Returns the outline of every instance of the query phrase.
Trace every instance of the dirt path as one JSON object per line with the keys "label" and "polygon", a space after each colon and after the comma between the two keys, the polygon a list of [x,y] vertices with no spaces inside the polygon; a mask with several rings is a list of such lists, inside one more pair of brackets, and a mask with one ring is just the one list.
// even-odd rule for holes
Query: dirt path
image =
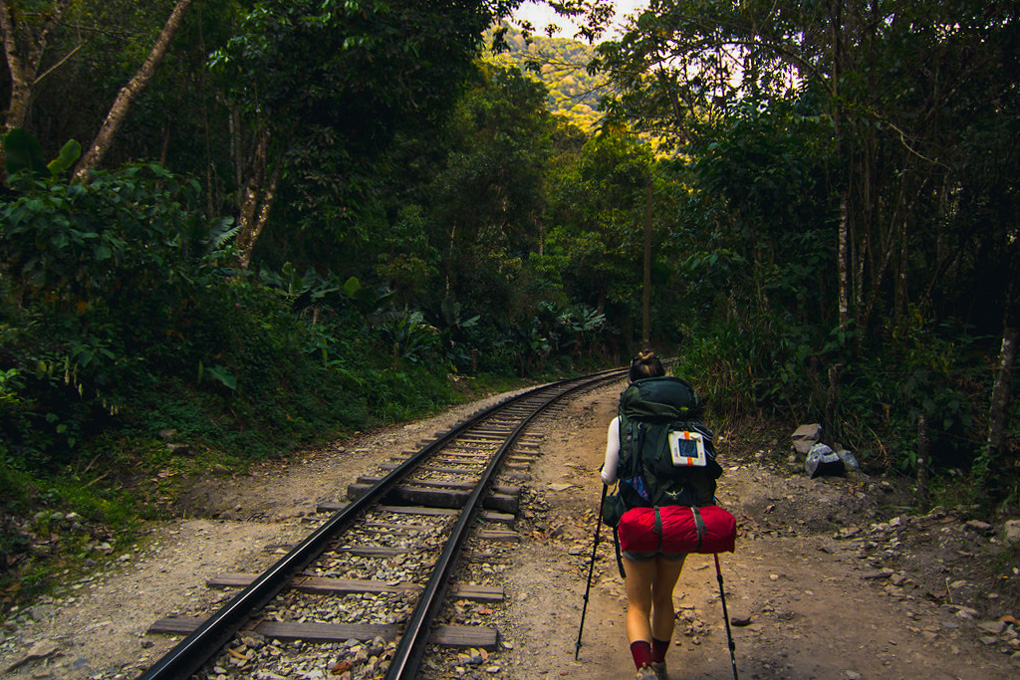
{"label": "dirt path", "polygon": [[[1020,597],[1017,575],[995,576],[981,560],[992,538],[961,526],[951,514],[937,511],[925,517],[892,516],[886,507],[896,503],[892,487],[864,477],[816,482],[763,467],[749,442],[734,439],[720,443],[726,473],[720,485],[720,500],[741,519],[737,553],[721,556],[730,617],[747,625],[733,627],[740,678],[807,680],[916,678],[990,680],[1020,677],[1020,663],[1009,643],[1013,628],[993,632],[996,617],[1013,612]],[[12,678],[132,678],[173,645],[173,639],[143,634],[149,623],[162,616],[205,612],[222,596],[203,587],[206,578],[225,571],[251,570],[250,559],[267,566],[278,558],[283,545],[307,533],[305,518],[319,501],[342,499],[346,484],[384,457],[448,427],[482,404],[473,404],[432,419],[373,433],[358,441],[313,452],[292,464],[269,466],[237,478],[211,478],[197,482],[185,506],[194,518],[158,526],[138,551],[58,597],[42,601],[8,622],[0,638],[0,674]],[[542,457],[533,469],[526,496],[531,499],[518,526],[525,538],[504,573],[509,606],[493,614],[505,637],[497,673],[468,669],[463,676],[527,680],[564,677],[603,680],[634,677],[625,638],[623,586],[606,532],[602,534],[579,662],[574,654],[601,485],[597,478],[607,424],[615,412],[618,386],[578,399],[547,431]],[[723,680],[732,677],[714,565],[711,556],[690,556],[675,595],[679,615],[669,660],[672,680]]]}
{"label": "dirt path", "polygon": [[[897,530],[913,524],[908,518],[878,523],[881,504],[893,501],[892,493],[865,477],[819,481],[774,474],[755,462],[755,451],[745,442],[720,442],[721,455],[740,452],[738,459],[722,460],[726,472],[719,485],[720,502],[738,516],[742,530],[736,553],[720,556],[730,619],[749,624],[732,627],[740,678],[807,680],[904,678],[990,680],[1020,677],[1020,662],[1001,637],[992,642],[984,627],[1002,610],[993,603],[1017,600],[1017,575],[1001,586],[1013,599],[995,593],[984,611],[937,602],[929,597],[923,583],[927,568],[918,565],[915,572],[880,567],[888,552],[888,562],[935,563],[940,574],[948,560],[937,550],[922,556],[902,546],[928,534],[923,520],[916,521],[917,538]],[[536,471],[551,510],[541,523],[559,538],[530,542],[506,586],[514,601],[513,614],[521,643],[516,649],[515,678],[568,677],[603,680],[633,677],[625,634],[623,587],[610,541],[601,542],[578,663],[573,659],[595,524],[590,508],[597,505],[601,487],[595,472],[601,463],[607,422],[615,415],[617,391],[609,390],[571,408],[566,430],[552,435]],[[679,611],[674,643],[667,659],[672,680],[723,680],[733,677],[713,557],[695,554],[688,559],[673,598]],[[987,543],[986,537],[967,535],[953,525],[952,536],[964,543]],[[947,514],[935,512],[930,521],[945,529]]]}

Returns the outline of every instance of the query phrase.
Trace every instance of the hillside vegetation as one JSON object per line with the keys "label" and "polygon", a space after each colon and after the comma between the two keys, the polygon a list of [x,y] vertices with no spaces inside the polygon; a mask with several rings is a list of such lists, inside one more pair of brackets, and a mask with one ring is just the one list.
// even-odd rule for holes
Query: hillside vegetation
{"label": "hillside vegetation", "polygon": [[[567,38],[533,35],[526,37],[521,31],[509,28],[504,37],[508,50],[485,58],[495,64],[518,68],[546,86],[548,90],[547,106],[552,113],[564,115],[574,124],[587,132],[592,132],[604,116],[599,110],[600,101],[612,91],[610,84],[604,75],[589,72],[588,68],[595,57],[595,48],[581,41]],[[487,42],[491,41],[491,30],[487,36]]]}

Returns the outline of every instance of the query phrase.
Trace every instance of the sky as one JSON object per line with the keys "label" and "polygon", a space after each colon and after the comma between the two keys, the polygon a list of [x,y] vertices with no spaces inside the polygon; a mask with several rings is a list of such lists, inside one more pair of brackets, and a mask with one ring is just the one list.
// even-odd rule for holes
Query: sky
{"label": "sky", "polygon": [[[563,30],[555,36],[572,38],[576,32],[576,27],[572,26],[564,18],[557,15],[549,6],[544,3],[527,1],[515,12],[515,18],[528,20],[532,23],[539,34],[544,34],[544,27],[551,23],[558,25]],[[617,13],[617,20],[621,20],[625,16],[631,14],[637,9],[642,8],[648,4],[646,0],[614,0]],[[614,31],[609,31],[609,36],[613,35]]]}

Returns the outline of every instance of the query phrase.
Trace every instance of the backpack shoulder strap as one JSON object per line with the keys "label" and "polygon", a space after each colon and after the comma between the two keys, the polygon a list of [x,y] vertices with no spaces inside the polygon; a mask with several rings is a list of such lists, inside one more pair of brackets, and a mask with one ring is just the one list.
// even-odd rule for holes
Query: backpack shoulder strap
{"label": "backpack shoulder strap", "polygon": [[620,452],[617,468],[617,478],[619,482],[618,495],[626,508],[648,505],[650,499],[646,480],[644,455],[643,450],[646,433],[646,425],[640,421],[629,418],[622,410],[619,417]]}

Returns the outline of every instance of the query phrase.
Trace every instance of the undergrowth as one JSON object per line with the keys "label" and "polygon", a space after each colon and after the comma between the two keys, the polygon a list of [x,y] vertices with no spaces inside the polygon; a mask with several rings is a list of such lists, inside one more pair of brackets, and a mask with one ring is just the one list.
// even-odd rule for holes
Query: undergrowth
{"label": "undergrowth", "polygon": [[[909,481],[918,478],[919,415],[926,415],[930,445],[927,466],[930,480],[929,497],[917,503],[967,508],[973,515],[990,518],[1020,513],[1020,468],[1016,464],[1016,452],[1020,446],[1020,402],[1013,400],[1004,450],[992,460],[987,450],[989,404],[998,339],[973,336],[966,325],[945,323],[935,328],[916,327],[890,335],[890,341],[873,348],[857,348],[852,334],[827,333],[775,319],[760,324],[746,318],[740,322],[721,322],[691,331],[673,367],[674,373],[694,383],[706,406],[706,418],[727,428],[755,426],[758,422],[777,421],[794,428],[801,423],[825,424],[827,414],[833,418],[825,435],[833,446],[852,450],[867,473],[895,475]],[[835,389],[837,408],[829,415],[825,407]]]}
{"label": "undergrowth", "polygon": [[[461,337],[440,331],[419,313],[393,309],[390,295],[350,278],[345,282],[312,272],[301,277],[235,270],[229,223],[204,218],[195,183],[178,179],[156,165],[100,173],[83,185],[16,176],[0,205],[0,404],[0,607],[37,595],[70,573],[94,567],[132,540],[141,521],[172,515],[176,493],[193,476],[218,467],[241,473],[254,462],[282,457],[315,443],[430,414],[483,392],[521,383],[511,372],[464,377],[465,357],[481,354],[483,365],[512,366],[523,348],[508,342],[482,354]],[[574,370],[572,359],[552,356],[532,367],[535,378],[547,370]]]}

